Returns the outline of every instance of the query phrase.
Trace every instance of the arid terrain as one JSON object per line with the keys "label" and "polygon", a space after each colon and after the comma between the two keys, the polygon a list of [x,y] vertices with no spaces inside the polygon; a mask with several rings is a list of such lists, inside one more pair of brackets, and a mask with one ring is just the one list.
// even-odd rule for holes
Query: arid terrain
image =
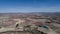
{"label": "arid terrain", "polygon": [[[60,34],[60,15],[59,15],[55,13],[0,13],[0,33],[2,34]],[[18,33],[18,31],[19,31],[19,32]],[[22,32],[21,33],[21,31],[22,31]],[[6,33],[6,32],[7,32],[8,33]]]}

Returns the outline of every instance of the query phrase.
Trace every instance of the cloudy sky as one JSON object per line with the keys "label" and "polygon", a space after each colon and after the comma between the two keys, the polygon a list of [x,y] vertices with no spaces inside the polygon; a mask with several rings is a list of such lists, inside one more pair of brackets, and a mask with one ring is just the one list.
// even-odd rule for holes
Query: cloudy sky
{"label": "cloudy sky", "polygon": [[0,13],[14,13],[21,12],[25,13],[32,12],[60,12],[60,0],[0,0]]}

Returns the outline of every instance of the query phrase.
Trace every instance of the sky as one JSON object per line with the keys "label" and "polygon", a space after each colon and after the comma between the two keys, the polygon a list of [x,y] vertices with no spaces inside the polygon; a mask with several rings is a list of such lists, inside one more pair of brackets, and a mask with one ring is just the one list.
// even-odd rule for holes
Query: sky
{"label": "sky", "polygon": [[60,12],[60,0],[0,0],[0,13],[17,13],[22,12],[23,13],[36,12]]}

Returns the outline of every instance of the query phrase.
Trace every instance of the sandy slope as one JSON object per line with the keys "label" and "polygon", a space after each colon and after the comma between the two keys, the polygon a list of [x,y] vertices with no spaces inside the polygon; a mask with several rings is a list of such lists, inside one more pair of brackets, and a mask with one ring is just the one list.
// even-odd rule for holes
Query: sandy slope
{"label": "sandy slope", "polygon": [[50,30],[49,28],[50,32],[47,33],[49,34],[59,34],[57,33],[51,29]]}

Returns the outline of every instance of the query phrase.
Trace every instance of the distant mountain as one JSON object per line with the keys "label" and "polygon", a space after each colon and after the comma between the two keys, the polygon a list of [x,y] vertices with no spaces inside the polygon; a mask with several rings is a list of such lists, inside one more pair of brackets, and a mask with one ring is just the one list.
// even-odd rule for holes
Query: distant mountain
{"label": "distant mountain", "polygon": [[18,14],[24,15],[22,14],[26,15],[33,14],[37,14],[48,15],[53,15],[60,16],[60,12],[32,12],[30,13],[0,13],[0,17],[2,15],[13,15],[17,14],[20,15]]}
{"label": "distant mountain", "polygon": [[38,14],[49,15],[53,15],[60,16],[60,12],[33,12],[29,14]]}
{"label": "distant mountain", "polygon": [[55,12],[54,14],[58,16],[60,16],[60,12]]}

